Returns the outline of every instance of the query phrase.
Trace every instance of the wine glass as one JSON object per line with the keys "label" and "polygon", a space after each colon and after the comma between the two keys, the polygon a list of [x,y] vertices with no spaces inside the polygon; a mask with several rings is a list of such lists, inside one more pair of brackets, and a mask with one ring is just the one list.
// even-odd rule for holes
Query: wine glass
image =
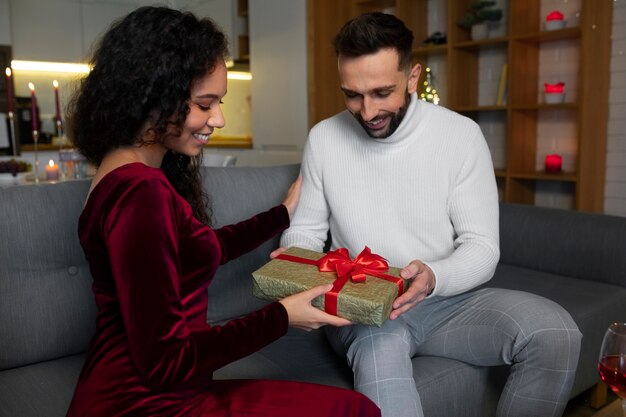
{"label": "wine glass", "polygon": [[621,399],[624,417],[626,417],[626,323],[613,323],[608,328],[605,333],[600,352],[599,359],[598,368],[601,378]]}

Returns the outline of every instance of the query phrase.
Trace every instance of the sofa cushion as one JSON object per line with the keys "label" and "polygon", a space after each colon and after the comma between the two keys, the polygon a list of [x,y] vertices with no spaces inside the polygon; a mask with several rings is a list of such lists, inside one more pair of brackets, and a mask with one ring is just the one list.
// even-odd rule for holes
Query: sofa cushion
{"label": "sofa cushion", "polygon": [[[291,183],[297,178],[299,171],[299,164],[286,166],[264,167],[231,167],[227,168],[213,167],[204,167],[202,172],[204,189],[208,190],[212,203],[214,221],[216,227],[241,221],[282,202]],[[278,247],[280,235],[255,250],[219,268],[209,288],[209,303],[206,317],[210,324],[241,316],[259,309],[268,303],[252,296],[252,280],[251,273],[270,260],[269,253]]]}
{"label": "sofa cushion", "polygon": [[0,189],[0,245],[0,338],[0,370],[66,356],[85,351],[95,327],[95,302],[91,290],[91,276],[77,236],[77,224],[89,186],[89,180],[51,184],[29,185]]}
{"label": "sofa cushion", "polygon": [[66,415],[85,357],[81,354],[51,361],[44,362],[0,372],[0,417],[62,417]]}
{"label": "sofa cushion", "polygon": [[624,277],[626,269],[626,246],[623,241],[626,234],[626,218],[601,214],[595,214],[576,211],[511,204],[500,204],[500,229],[501,255],[500,262],[582,279],[626,287]]}
{"label": "sofa cushion", "polygon": [[536,294],[550,299],[561,305],[569,312],[583,334],[582,342],[577,375],[571,396],[577,395],[589,387],[589,381],[599,380],[597,369],[597,363],[600,347],[604,333],[609,324],[614,321],[626,321],[626,288],[594,281],[569,277],[500,263],[497,267],[494,277],[486,286],[524,291]]}

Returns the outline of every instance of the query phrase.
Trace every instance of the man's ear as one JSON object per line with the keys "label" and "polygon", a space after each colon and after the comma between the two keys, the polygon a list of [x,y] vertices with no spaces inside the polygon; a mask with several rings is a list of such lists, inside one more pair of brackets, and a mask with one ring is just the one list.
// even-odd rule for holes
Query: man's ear
{"label": "man's ear", "polygon": [[412,67],[412,68],[409,75],[408,84],[408,93],[411,94],[416,92],[417,90],[418,83],[421,72],[421,66],[419,63]]}

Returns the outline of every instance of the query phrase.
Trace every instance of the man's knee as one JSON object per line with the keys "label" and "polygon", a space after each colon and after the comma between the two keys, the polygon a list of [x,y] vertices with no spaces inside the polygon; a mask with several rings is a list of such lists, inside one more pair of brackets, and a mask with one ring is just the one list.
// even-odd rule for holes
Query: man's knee
{"label": "man's knee", "polygon": [[532,296],[525,299],[517,308],[510,311],[511,317],[520,330],[515,341],[517,352],[522,356],[517,359],[540,357],[543,363],[552,363],[556,368],[566,370],[577,364],[582,336],[576,324],[569,313],[560,305],[543,297]]}
{"label": "man's knee", "polygon": [[409,360],[412,350],[412,343],[410,334],[406,326],[398,321],[388,321],[380,328],[363,325],[356,325],[339,328],[327,329],[327,334],[333,348],[340,354],[344,354],[346,358],[351,366],[361,361],[381,360],[383,358],[396,358],[403,357]]}

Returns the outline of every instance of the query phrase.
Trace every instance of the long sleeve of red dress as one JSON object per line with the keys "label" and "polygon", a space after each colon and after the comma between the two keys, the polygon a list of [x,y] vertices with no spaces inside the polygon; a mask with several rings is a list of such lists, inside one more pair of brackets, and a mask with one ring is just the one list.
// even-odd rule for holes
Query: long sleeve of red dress
{"label": "long sleeve of red dress", "polygon": [[[254,352],[285,333],[287,326],[287,317],[281,305],[274,305],[242,319],[232,321],[221,327],[202,326],[194,327],[187,325],[182,301],[186,295],[181,287],[181,277],[186,274],[186,265],[180,262],[181,252],[200,251],[194,255],[208,257],[206,252],[217,249],[212,244],[212,231],[191,219],[189,210],[166,185],[157,179],[138,183],[125,192],[103,225],[103,234],[109,253],[112,274],[119,298],[120,309],[129,342],[129,349],[136,367],[147,383],[159,386],[185,382],[197,374],[205,375],[226,364]],[[222,261],[246,252],[280,231],[285,222],[280,216],[284,210],[277,209],[225,229],[218,236],[227,235],[221,253],[211,255]],[[179,238],[190,233],[207,234],[207,245],[188,245]],[[238,250],[239,235],[245,243]],[[198,276],[191,279],[208,280],[208,276]],[[195,238],[196,243],[205,239]]]}

